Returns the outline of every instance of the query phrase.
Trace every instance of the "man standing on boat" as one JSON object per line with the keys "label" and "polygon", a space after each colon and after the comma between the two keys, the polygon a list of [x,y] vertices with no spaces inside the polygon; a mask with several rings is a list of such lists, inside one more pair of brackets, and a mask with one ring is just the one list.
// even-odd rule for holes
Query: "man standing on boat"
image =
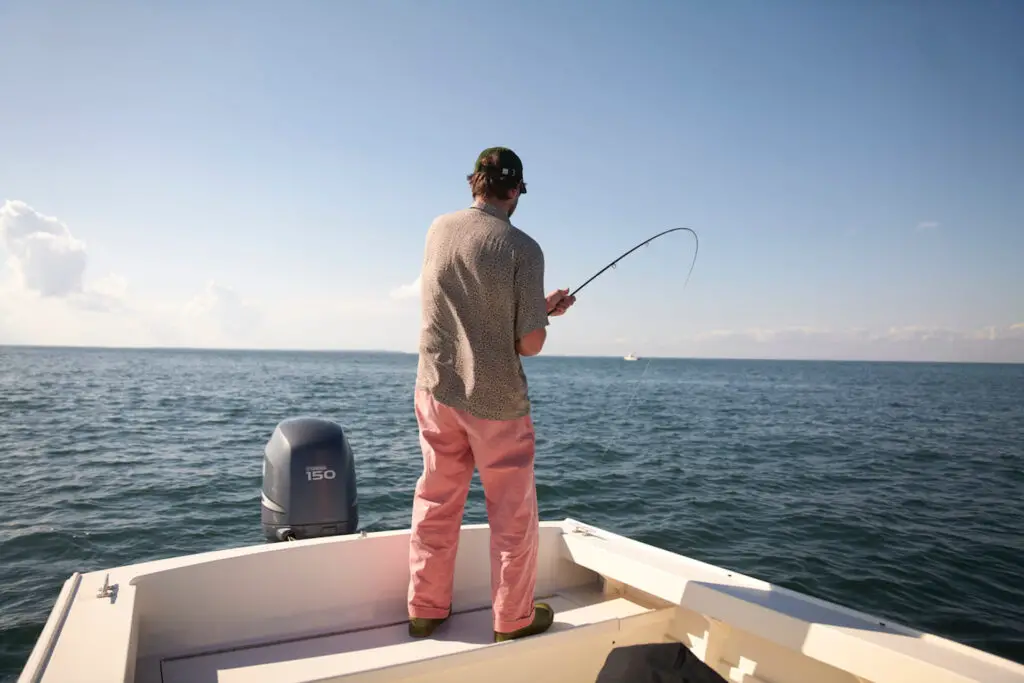
{"label": "man standing on boat", "polygon": [[535,437],[525,376],[520,357],[541,353],[550,316],[562,315],[575,301],[565,289],[544,295],[544,253],[536,241],[509,222],[521,195],[526,193],[521,159],[510,149],[497,147],[482,151],[468,179],[474,201],[470,207],[437,217],[428,230],[421,276],[422,315],[415,406],[425,467],[415,490],[410,541],[409,632],[414,637],[427,637],[450,616],[456,550],[466,500],[475,466],[485,490],[491,538],[491,582],[496,642],[545,632],[554,622],[550,605],[534,602],[539,525],[534,474]]}

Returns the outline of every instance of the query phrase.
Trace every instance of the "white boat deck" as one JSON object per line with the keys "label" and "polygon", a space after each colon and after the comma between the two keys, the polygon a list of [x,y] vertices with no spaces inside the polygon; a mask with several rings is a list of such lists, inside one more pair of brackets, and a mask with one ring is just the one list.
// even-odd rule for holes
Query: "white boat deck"
{"label": "white boat deck", "polygon": [[407,634],[408,530],[221,550],[73,575],[64,585],[18,683],[385,683],[474,683],[593,683],[612,649],[640,643],[679,642],[730,683],[1024,683],[1024,666],[977,649],[588,526],[572,520],[541,523],[537,594],[548,597],[556,611],[556,624],[545,634],[494,644],[490,600],[490,536],[486,525],[464,525],[456,561],[453,618],[428,639],[412,639]]}
{"label": "white boat deck", "polygon": [[[493,642],[491,609],[487,608],[457,613],[428,639],[416,639],[409,637],[405,623],[284,642],[163,660],[161,666],[163,683],[297,683],[341,677],[413,663],[442,658],[484,648],[504,646]],[[532,637],[531,642],[583,626],[605,623],[614,627],[621,620],[653,611],[626,598],[611,598],[596,591],[581,591],[562,592],[548,599],[556,614],[555,623],[545,635]]]}

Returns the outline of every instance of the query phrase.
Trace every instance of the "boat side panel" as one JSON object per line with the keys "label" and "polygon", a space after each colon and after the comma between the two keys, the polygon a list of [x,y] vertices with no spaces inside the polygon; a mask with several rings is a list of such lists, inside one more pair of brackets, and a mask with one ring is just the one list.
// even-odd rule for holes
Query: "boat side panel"
{"label": "boat side panel", "polygon": [[[283,552],[236,555],[179,567],[137,578],[141,614],[139,651],[140,657],[182,655],[220,645],[237,645],[405,622],[407,618],[406,598],[408,586],[408,534],[386,534],[352,537],[336,543],[289,542]],[[489,531],[486,527],[463,527],[456,564],[454,609],[465,610],[490,606],[490,568]],[[549,594],[568,585],[598,581],[593,573],[578,567],[566,557],[560,525],[542,525],[537,591]]]}

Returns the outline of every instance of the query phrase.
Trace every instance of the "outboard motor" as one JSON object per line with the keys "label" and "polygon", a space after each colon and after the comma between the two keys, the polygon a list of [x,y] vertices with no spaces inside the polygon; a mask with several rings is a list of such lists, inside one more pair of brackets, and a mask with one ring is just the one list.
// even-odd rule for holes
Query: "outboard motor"
{"label": "outboard motor", "polygon": [[262,525],[266,539],[271,542],[356,533],[358,522],[357,495],[353,455],[343,429],[335,423],[317,418],[293,418],[280,422],[266,446],[263,467],[262,503]]}

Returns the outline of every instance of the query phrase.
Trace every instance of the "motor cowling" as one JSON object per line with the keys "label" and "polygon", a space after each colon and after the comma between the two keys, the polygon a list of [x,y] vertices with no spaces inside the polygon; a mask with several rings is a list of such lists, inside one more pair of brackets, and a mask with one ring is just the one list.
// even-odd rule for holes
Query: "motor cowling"
{"label": "motor cowling", "polygon": [[290,418],[278,424],[264,450],[261,516],[264,535],[268,541],[298,540],[355,533],[358,525],[358,502],[353,454],[343,429],[337,423],[317,418]]}

